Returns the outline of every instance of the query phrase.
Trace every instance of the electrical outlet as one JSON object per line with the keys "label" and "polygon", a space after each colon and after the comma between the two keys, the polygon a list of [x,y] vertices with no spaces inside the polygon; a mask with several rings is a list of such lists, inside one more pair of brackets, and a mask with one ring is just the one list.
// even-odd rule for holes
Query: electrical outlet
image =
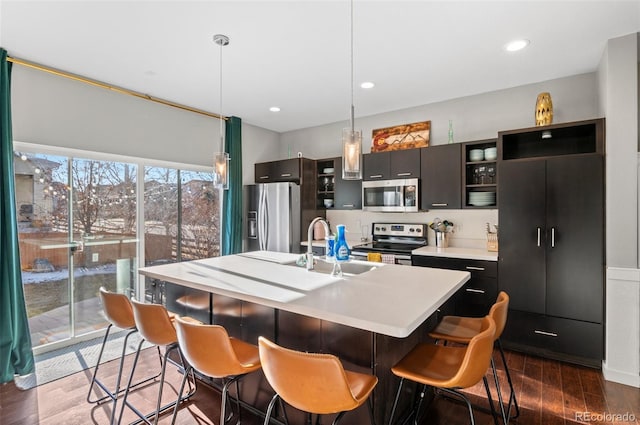
{"label": "electrical outlet", "polygon": [[92,253],[92,262],[98,262],[99,260],[99,253]]}

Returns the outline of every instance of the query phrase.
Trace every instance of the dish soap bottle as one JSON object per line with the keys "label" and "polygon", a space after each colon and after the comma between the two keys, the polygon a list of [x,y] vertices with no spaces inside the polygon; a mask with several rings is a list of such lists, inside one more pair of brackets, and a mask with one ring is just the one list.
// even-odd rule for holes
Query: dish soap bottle
{"label": "dish soap bottle", "polygon": [[339,262],[344,262],[349,261],[350,249],[346,241],[345,232],[345,226],[341,224],[336,226],[337,232],[334,249],[336,261]]}

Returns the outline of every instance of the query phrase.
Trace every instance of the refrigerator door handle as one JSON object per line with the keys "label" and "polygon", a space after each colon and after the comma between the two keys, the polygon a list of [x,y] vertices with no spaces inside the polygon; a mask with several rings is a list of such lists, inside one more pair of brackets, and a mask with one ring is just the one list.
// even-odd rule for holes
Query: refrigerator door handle
{"label": "refrigerator door handle", "polygon": [[267,201],[266,190],[263,186],[260,191],[259,208],[259,246],[260,250],[266,250],[267,244],[267,233],[268,228],[267,211],[266,205]]}

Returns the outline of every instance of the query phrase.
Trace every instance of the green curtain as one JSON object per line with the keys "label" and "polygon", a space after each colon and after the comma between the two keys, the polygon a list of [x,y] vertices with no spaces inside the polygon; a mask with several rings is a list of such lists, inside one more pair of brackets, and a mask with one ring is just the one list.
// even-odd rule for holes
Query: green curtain
{"label": "green curtain", "polygon": [[238,253],[242,251],[242,218],[243,213],[242,174],[242,150],[241,119],[233,116],[226,121],[225,142],[225,151],[229,153],[230,161],[228,173],[229,173],[229,189],[224,191],[223,200],[222,229],[222,250],[221,255],[228,255]]}
{"label": "green curtain", "polygon": [[12,381],[15,375],[25,375],[34,372],[34,361],[31,345],[31,340],[27,317],[22,284],[17,226],[13,160],[13,144],[11,123],[10,96],[11,65],[7,60],[7,51],[0,48],[0,384]]}

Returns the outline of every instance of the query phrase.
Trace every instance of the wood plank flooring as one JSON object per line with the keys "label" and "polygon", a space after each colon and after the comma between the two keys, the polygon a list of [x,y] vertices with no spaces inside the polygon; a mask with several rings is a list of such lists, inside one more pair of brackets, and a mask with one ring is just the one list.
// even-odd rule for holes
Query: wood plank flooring
{"label": "wood plank flooring", "polygon": [[[512,424],[529,425],[621,424],[640,425],[640,389],[605,381],[600,371],[508,351],[507,357],[521,411],[520,417],[511,421]],[[25,391],[18,390],[13,383],[0,385],[0,425],[71,425],[108,424],[111,407],[109,403],[96,406],[85,401],[92,370],[86,370],[71,376]],[[181,407],[176,424],[218,424],[220,393],[204,385],[199,385],[197,392],[189,402]],[[453,425],[470,423],[465,405],[443,397],[438,397],[422,412],[420,424]],[[158,388],[155,382],[132,393],[131,401],[143,411],[153,410]],[[152,349],[143,350],[138,376],[148,376],[159,370],[157,353]],[[174,367],[169,366],[167,374],[168,383],[164,396],[167,401],[177,393],[181,376]],[[488,406],[484,389],[480,384],[467,391],[473,402],[483,406]],[[117,365],[115,360],[102,366],[100,370],[105,382],[113,382]],[[262,423],[262,419],[248,412],[243,412],[242,423],[246,425],[257,425]],[[475,416],[477,425],[491,425],[493,421],[490,415],[476,410]],[[498,355],[495,355],[501,382],[507,381]],[[129,423],[137,418],[127,409],[122,423]],[[160,417],[159,424],[170,424],[172,415],[167,414]],[[347,414],[342,421],[343,425],[352,425]]]}

